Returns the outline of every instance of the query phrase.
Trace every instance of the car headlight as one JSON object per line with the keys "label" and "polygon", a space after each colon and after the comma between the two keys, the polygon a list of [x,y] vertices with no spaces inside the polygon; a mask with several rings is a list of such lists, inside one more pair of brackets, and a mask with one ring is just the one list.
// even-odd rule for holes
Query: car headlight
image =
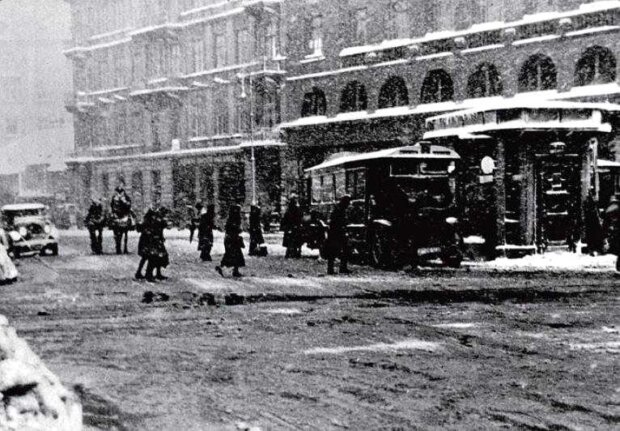
{"label": "car headlight", "polygon": [[8,234],[11,240],[15,242],[21,240],[22,238],[19,234],[18,232],[14,231],[9,231]]}
{"label": "car headlight", "polygon": [[50,226],[49,225],[45,225],[44,227],[44,231],[46,234],[50,234],[52,230]]}
{"label": "car headlight", "polygon": [[28,232],[28,231],[25,226],[20,226],[18,230],[19,235],[23,237],[27,236]]}
{"label": "car headlight", "polygon": [[457,219],[456,217],[448,217],[444,220],[449,224],[452,225],[456,224],[458,220]]}

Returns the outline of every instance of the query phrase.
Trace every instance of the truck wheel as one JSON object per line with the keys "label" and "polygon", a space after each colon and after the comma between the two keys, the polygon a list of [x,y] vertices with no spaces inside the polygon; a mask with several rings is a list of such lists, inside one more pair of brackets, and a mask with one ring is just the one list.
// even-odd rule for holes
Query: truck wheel
{"label": "truck wheel", "polygon": [[443,251],[442,256],[442,262],[447,266],[451,268],[459,268],[463,260],[463,256],[462,252],[455,247],[450,247]]}
{"label": "truck wheel", "polygon": [[376,268],[386,268],[390,264],[389,259],[390,261],[391,254],[389,248],[389,242],[388,234],[384,232],[379,231],[374,233],[371,240],[369,256],[369,261],[372,266]]}

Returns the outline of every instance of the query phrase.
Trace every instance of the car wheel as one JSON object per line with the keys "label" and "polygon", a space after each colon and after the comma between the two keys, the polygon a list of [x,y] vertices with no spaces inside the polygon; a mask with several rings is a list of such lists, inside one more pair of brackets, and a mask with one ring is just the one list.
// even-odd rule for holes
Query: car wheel
{"label": "car wheel", "polygon": [[12,252],[15,259],[19,259],[21,255],[21,253],[16,249],[15,248]]}
{"label": "car wheel", "polygon": [[54,256],[58,256],[59,253],[58,244],[53,244],[55,245],[50,246],[50,250],[52,255]]}
{"label": "car wheel", "polygon": [[454,246],[452,246],[445,249],[442,253],[442,262],[447,266],[451,268],[459,268],[463,260],[463,253]]}

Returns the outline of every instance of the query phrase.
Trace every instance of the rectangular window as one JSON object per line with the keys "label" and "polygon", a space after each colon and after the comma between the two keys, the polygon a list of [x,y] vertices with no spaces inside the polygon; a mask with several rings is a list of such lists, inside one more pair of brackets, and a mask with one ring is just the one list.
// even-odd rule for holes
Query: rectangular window
{"label": "rectangular window", "polygon": [[235,56],[234,60],[235,64],[242,64],[248,62],[250,59],[251,45],[250,32],[245,28],[243,29],[239,29],[235,31]]}
{"label": "rectangular window", "polygon": [[310,31],[310,37],[308,41],[308,45],[309,55],[314,56],[321,56],[323,48],[322,31],[322,20],[320,16],[316,16],[311,18],[309,23]]}
{"label": "rectangular window", "polygon": [[161,205],[162,197],[162,193],[161,172],[158,170],[153,170],[151,173],[152,184],[151,191],[151,202],[154,207],[158,207]]}
{"label": "rectangular window", "polygon": [[215,33],[213,37],[213,52],[214,66],[215,68],[222,67],[226,65],[226,50],[227,46],[226,45],[225,35],[222,33]]}
{"label": "rectangular window", "polygon": [[368,17],[366,8],[360,8],[362,9],[357,9],[354,13],[355,35],[355,39],[358,44],[363,44],[367,43],[368,39]]}

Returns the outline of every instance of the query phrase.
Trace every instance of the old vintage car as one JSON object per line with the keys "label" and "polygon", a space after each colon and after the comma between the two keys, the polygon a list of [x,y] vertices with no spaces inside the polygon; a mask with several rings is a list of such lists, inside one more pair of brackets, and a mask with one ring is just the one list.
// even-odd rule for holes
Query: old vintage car
{"label": "old vintage car", "polygon": [[[458,267],[462,260],[462,239],[459,233],[455,197],[455,179],[453,175],[459,155],[450,148],[422,142],[415,145],[395,148],[366,153],[355,153],[332,157],[320,164],[306,170],[308,176],[307,193],[310,198],[309,206],[314,220],[320,219],[327,220],[336,202],[347,193],[352,199],[348,214],[348,232],[351,249],[375,267],[396,268],[409,264],[417,265],[420,261],[440,258],[445,265]],[[312,247],[310,239],[306,238],[307,246]],[[325,236],[319,231],[318,238]],[[315,240],[313,246],[321,242]]]}
{"label": "old vintage car", "polygon": [[1,217],[0,237],[10,253],[16,258],[25,253],[37,253],[44,254],[49,252],[53,255],[58,255],[58,234],[57,230],[50,220],[47,206],[39,203],[22,203],[18,204],[5,205],[0,209]]}

